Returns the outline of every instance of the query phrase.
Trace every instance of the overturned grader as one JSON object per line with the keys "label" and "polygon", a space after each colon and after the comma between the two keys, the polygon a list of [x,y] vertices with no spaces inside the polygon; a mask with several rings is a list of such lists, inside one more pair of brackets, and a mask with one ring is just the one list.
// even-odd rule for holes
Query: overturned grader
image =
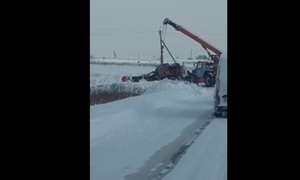
{"label": "overturned grader", "polygon": [[167,78],[173,80],[189,80],[189,74],[190,74],[187,70],[184,64],[180,65],[179,63],[168,64],[170,63],[165,63],[158,66],[157,66],[155,70],[149,73],[138,76],[133,76],[131,77],[127,76],[123,76],[122,79],[123,82],[130,81],[134,82],[138,82],[143,79],[147,81],[151,81],[160,80]]}

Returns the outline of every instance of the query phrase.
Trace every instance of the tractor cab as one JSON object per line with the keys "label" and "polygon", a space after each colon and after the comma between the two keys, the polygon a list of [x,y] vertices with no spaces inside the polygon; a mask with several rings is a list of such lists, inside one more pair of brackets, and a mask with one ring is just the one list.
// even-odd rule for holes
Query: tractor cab
{"label": "tractor cab", "polygon": [[207,87],[211,87],[214,86],[215,82],[215,69],[214,65],[215,65],[214,61],[210,60],[201,60],[197,62],[195,69],[192,70],[192,82],[197,83],[195,84],[204,83]]}
{"label": "tractor cab", "polygon": [[195,69],[193,69],[192,73],[197,74],[199,75],[197,76],[199,76],[205,72],[205,71],[209,71],[213,72],[214,70],[214,61],[208,60],[200,60],[202,61],[198,61],[196,65]]}

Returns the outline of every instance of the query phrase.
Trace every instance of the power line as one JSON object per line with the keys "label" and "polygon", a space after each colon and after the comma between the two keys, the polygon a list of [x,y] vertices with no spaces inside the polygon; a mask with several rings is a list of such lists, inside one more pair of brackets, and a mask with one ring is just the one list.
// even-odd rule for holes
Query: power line
{"label": "power line", "polygon": [[[132,28],[101,28],[93,29],[89,32],[91,32],[91,35],[107,35],[124,34],[139,34],[152,33],[156,33],[157,31],[157,30],[139,31],[129,31],[132,29],[137,30],[146,29],[150,29],[148,28],[136,28],[130,27]],[[200,33],[196,33],[197,35],[202,36],[212,36],[227,37],[227,34],[223,33],[218,33],[208,32],[210,33],[203,32],[205,33],[201,32]],[[178,32],[167,32],[165,27],[164,32],[164,39],[166,35],[167,34],[174,35],[178,35],[182,36],[183,35]],[[99,32],[100,31],[102,32]]]}
{"label": "power line", "polygon": [[93,36],[99,36],[114,35],[130,35],[143,34],[147,34],[156,33],[156,31],[137,31],[135,32],[91,32],[90,35]]}
{"label": "power line", "polygon": [[148,30],[150,29],[155,30],[155,28],[151,27],[152,28],[148,27],[120,27],[116,28],[93,28],[90,30],[95,31],[112,31],[127,30],[132,30],[130,29],[139,30],[143,30],[147,29]]}

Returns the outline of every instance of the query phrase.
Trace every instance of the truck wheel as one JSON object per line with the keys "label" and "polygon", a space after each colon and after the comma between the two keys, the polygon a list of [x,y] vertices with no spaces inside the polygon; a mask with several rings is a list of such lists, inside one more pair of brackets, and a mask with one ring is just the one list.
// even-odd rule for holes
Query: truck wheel
{"label": "truck wheel", "polygon": [[139,80],[143,77],[139,76],[134,76],[131,78],[132,82],[139,82]]}
{"label": "truck wheel", "polygon": [[222,117],[222,112],[214,112],[215,117]]}
{"label": "truck wheel", "polygon": [[204,76],[205,80],[205,86],[210,87],[214,86],[215,83],[214,80],[213,76],[209,74],[207,74]]}

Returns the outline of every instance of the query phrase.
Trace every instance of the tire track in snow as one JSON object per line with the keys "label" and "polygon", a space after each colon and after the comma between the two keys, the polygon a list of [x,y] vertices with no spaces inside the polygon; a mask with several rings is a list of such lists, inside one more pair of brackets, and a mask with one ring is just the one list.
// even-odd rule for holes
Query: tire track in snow
{"label": "tire track in snow", "polygon": [[213,118],[212,114],[214,110],[210,110],[203,114],[194,122],[188,126],[184,129],[182,131],[181,135],[177,137],[174,141],[163,147],[152,155],[136,173],[130,174],[124,177],[127,180],[160,180],[175,167],[179,160],[184,154],[188,148],[192,145],[194,141],[203,131],[211,121]]}

